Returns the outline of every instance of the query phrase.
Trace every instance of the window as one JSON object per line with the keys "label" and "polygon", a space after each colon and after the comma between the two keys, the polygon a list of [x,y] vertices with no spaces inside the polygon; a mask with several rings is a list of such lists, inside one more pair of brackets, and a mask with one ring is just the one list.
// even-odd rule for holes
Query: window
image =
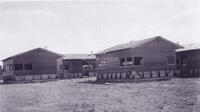
{"label": "window", "polygon": [[125,62],[125,58],[120,58],[120,66],[125,66],[126,65]]}
{"label": "window", "polygon": [[33,70],[33,65],[31,64],[25,64],[25,70]]}
{"label": "window", "polygon": [[3,65],[3,71],[6,71],[6,67],[7,66]]}
{"label": "window", "polygon": [[132,57],[128,57],[126,61],[127,61],[126,64],[127,66],[131,66],[132,64]]}
{"label": "window", "polygon": [[176,61],[176,65],[178,65],[178,66],[182,65],[181,62],[181,58],[177,58]]}
{"label": "window", "polygon": [[91,69],[95,68],[95,63],[90,61],[83,61],[82,66],[83,69]]}
{"label": "window", "polygon": [[167,56],[168,64],[175,64],[175,61],[174,56]]}
{"label": "window", "polygon": [[82,64],[82,68],[84,69],[88,69],[90,66],[89,62],[85,61],[83,61]]}
{"label": "window", "polygon": [[13,65],[11,63],[9,66],[9,71],[13,71]]}
{"label": "window", "polygon": [[134,57],[134,65],[142,65],[142,59],[143,61],[142,57]]}
{"label": "window", "polygon": [[9,65],[5,65],[4,67],[5,71],[9,71]]}
{"label": "window", "polygon": [[184,55],[182,57],[181,55],[180,65],[185,66],[187,66],[187,63],[188,57]]}
{"label": "window", "polygon": [[82,64],[85,65],[89,65],[89,62],[85,61],[83,61]]}
{"label": "window", "polygon": [[23,70],[23,64],[15,64],[14,66],[16,71],[19,70]]}
{"label": "window", "polygon": [[64,67],[65,70],[69,70],[69,64],[65,64]]}

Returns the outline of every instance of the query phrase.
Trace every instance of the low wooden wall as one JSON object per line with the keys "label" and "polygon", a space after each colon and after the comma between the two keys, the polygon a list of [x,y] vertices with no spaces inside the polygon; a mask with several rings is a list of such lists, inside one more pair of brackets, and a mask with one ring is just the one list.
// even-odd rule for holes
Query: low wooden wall
{"label": "low wooden wall", "polygon": [[60,74],[60,77],[63,79],[78,78],[81,78],[82,77],[82,73],[67,73],[63,74]]}
{"label": "low wooden wall", "polygon": [[[64,74],[49,74],[33,75],[16,75],[4,76],[4,83],[16,83],[20,82],[18,83],[23,82],[21,83],[26,82],[39,82],[48,81],[62,79],[70,79],[81,78],[83,77],[82,73],[66,73]],[[95,76],[97,74],[94,72],[89,72],[89,77]],[[6,79],[10,78],[9,79],[9,80]]]}
{"label": "low wooden wall", "polygon": [[[59,75],[60,77],[65,79],[72,78],[82,78],[83,76],[82,72],[80,73],[64,73]],[[91,77],[96,76],[96,72],[94,71],[88,73],[88,77]]]}
{"label": "low wooden wall", "polygon": [[198,68],[192,68],[185,70],[177,69],[176,71],[176,75],[179,77],[200,77],[200,69]]}
{"label": "low wooden wall", "polygon": [[164,69],[166,70],[157,70],[141,71],[134,71],[136,70],[128,71],[114,71],[110,72],[112,71],[107,72],[105,71],[97,72],[97,81],[124,81],[128,80],[128,81],[137,79],[138,80],[143,79],[147,79],[160,78],[173,77],[176,73],[175,69],[166,69],[168,70]]}
{"label": "low wooden wall", "polygon": [[39,75],[28,75],[18,76],[14,76],[14,80],[12,81],[29,81],[42,80],[49,80],[58,79],[58,75],[56,74],[43,74]]}

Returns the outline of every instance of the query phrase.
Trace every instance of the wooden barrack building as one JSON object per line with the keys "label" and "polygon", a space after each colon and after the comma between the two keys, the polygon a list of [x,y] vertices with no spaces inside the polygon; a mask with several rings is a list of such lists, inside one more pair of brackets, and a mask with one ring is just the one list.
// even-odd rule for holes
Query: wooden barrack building
{"label": "wooden barrack building", "polygon": [[194,43],[196,44],[190,44],[182,45],[185,47],[182,49],[180,49],[176,51],[177,53],[177,69],[178,73],[177,75],[181,77],[199,77],[200,75],[200,44],[198,43]]}
{"label": "wooden barrack building", "polygon": [[157,78],[161,78],[170,77],[174,76],[176,65],[176,49],[183,48],[183,47],[164,38],[160,36],[156,36],[158,37],[155,37],[138,41],[135,41],[119,45],[114,46],[110,48],[104,50],[96,54],[96,62],[97,80],[100,81],[116,81],[133,80],[144,79]]}
{"label": "wooden barrack building", "polygon": [[41,48],[38,48],[25,52],[9,57],[3,60],[3,80],[5,83],[9,82],[24,81],[43,80],[53,79],[57,78],[57,59],[63,56],[61,55],[53,52],[46,49]]}

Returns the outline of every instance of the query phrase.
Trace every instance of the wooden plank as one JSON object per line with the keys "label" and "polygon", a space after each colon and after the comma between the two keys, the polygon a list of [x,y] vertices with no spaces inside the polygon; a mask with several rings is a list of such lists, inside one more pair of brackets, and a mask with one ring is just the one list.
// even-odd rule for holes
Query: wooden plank
{"label": "wooden plank", "polygon": [[103,73],[103,79],[107,79],[107,73]]}
{"label": "wooden plank", "polygon": [[117,79],[120,79],[121,78],[120,74],[121,75],[118,71],[117,74]]}
{"label": "wooden plank", "polygon": [[160,73],[161,78],[162,77],[166,77],[166,71],[165,70],[161,70]]}
{"label": "wooden plank", "polygon": [[171,70],[168,74],[169,77],[171,77],[175,75],[175,74],[174,70]]}
{"label": "wooden plank", "polygon": [[151,73],[146,71],[144,73],[144,78],[151,78]]}
{"label": "wooden plank", "polygon": [[42,80],[48,80],[48,75],[44,74],[42,76]]}
{"label": "wooden plank", "polygon": [[26,76],[25,77],[25,81],[29,81],[33,80],[33,76],[29,75],[28,75]]}
{"label": "wooden plank", "polygon": [[56,74],[50,74],[49,77],[51,79],[56,79]]}
{"label": "wooden plank", "polygon": [[152,71],[152,75],[154,76],[151,77],[155,78],[158,78],[159,76],[158,75],[158,71]]}
{"label": "wooden plank", "polygon": [[41,76],[39,75],[34,75],[33,78],[35,80],[41,80]]}
{"label": "wooden plank", "polygon": [[17,81],[24,81],[24,76],[16,76],[15,79]]}
{"label": "wooden plank", "polygon": [[126,72],[122,72],[121,75],[121,79],[126,79]]}

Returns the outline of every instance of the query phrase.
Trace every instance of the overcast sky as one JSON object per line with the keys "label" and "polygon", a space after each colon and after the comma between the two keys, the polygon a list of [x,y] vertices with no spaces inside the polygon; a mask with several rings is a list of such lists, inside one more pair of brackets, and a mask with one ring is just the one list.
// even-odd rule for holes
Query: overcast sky
{"label": "overcast sky", "polygon": [[0,60],[12,55],[34,48],[48,46],[48,49],[60,53],[90,53],[91,51],[98,52],[98,51],[120,43],[128,42],[131,40],[138,40],[159,35],[175,42],[180,41],[180,43],[192,43],[200,42],[200,0],[134,0],[123,2],[105,1],[86,1],[82,2],[78,1],[74,2],[49,2],[45,1],[31,2],[0,2]]}

